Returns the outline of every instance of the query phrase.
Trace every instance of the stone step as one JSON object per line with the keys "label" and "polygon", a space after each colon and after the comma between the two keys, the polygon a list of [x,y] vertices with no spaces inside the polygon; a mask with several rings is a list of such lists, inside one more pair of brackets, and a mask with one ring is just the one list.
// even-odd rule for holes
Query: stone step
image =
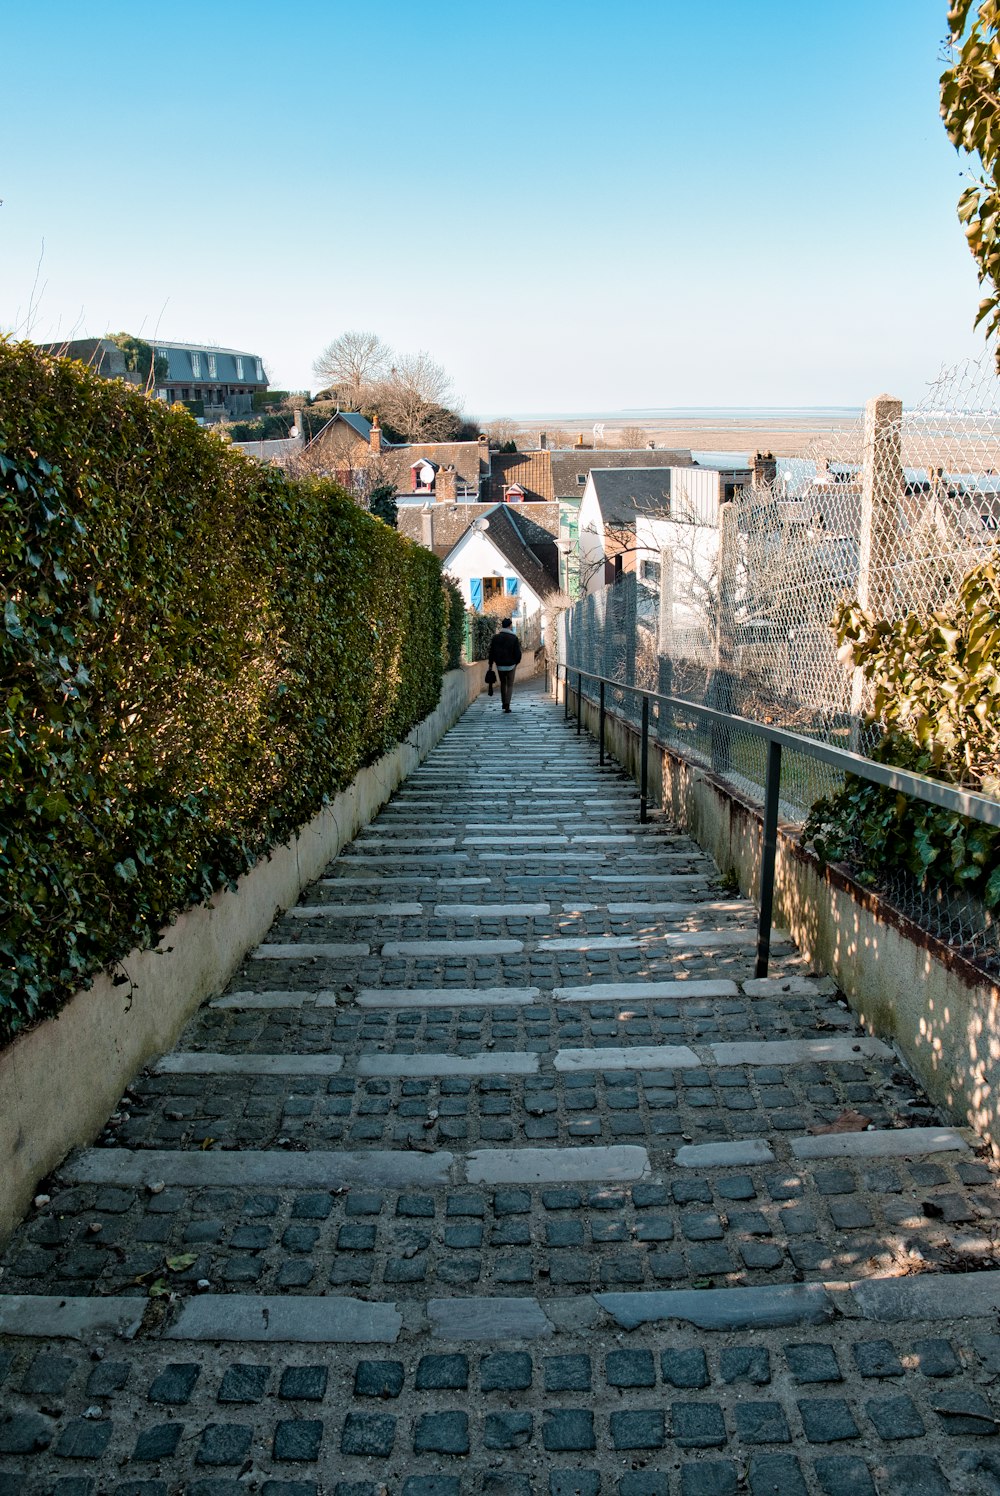
{"label": "stone step", "polygon": [[71,1157],[60,1169],[61,1176],[72,1183],[143,1186],[159,1181],[168,1186],[264,1188],[285,1187],[335,1190],[362,1185],[412,1187],[467,1184],[496,1185],[597,1182],[606,1183],[642,1179],[651,1172],[646,1148],[631,1144],[563,1148],[478,1148],[459,1156],[445,1149],[429,1152],[379,1150],[298,1152],[245,1150],[216,1151],[89,1149]]}
{"label": "stone step", "polygon": [[[540,1299],[533,1297],[432,1298],[423,1302],[423,1327],[436,1339],[454,1343],[526,1341],[552,1336],[566,1337],[611,1326],[634,1333],[648,1325],[685,1324],[709,1333],[824,1325],[838,1317],[887,1325],[955,1323],[994,1316],[1000,1309],[1000,1271],[970,1275],[927,1274],[903,1278],[708,1290],[619,1291]],[[206,1294],[184,1299],[160,1333],[165,1341],[225,1341],[250,1344],[346,1344],[395,1343],[404,1329],[404,1315],[398,1304],[339,1296]],[[80,1297],[0,1294],[0,1335],[87,1342],[104,1331],[130,1341],[141,1332],[145,1300],[134,1297]],[[903,1376],[903,1368],[882,1344],[882,1376]],[[987,1365],[995,1365],[996,1348],[983,1344]],[[828,1383],[842,1380],[838,1370],[820,1379]],[[410,1335],[417,1326],[410,1315]]]}

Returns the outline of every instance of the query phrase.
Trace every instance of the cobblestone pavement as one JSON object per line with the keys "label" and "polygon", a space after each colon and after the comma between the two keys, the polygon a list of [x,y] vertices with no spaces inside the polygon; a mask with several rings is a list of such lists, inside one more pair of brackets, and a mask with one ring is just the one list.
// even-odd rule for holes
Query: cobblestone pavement
{"label": "cobblestone pavement", "polygon": [[[860,1033],[833,985],[778,936],[769,980],[753,981],[754,913],[695,844],[659,817],[640,828],[635,788],[535,689],[520,690],[509,718],[483,697],[214,999],[194,1017],[175,1051],[135,1081],[94,1146],[69,1158],[3,1254],[0,1301],[0,1496],[239,1496],[727,1496],[736,1493],[910,1496],[1000,1492],[1000,1285],[995,1168],[970,1135],[939,1118],[889,1047]],[[819,1131],[855,1113],[864,1131]]]}

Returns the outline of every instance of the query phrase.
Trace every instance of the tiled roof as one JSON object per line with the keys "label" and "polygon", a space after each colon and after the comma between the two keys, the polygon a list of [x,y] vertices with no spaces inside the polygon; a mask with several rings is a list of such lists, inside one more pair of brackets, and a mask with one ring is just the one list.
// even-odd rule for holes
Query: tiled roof
{"label": "tiled roof", "polygon": [[521,524],[522,510],[508,505],[499,504],[490,512],[487,536],[527,584],[543,600],[559,591],[558,585],[529,546]]}
{"label": "tiled roof", "polygon": [[692,466],[693,462],[691,450],[621,449],[554,449],[550,451],[554,497],[565,498],[582,495],[585,484],[578,482],[578,474],[588,474],[591,468],[631,468]]}
{"label": "tiled roof", "polygon": [[393,448],[404,458],[403,469],[400,478],[400,492],[405,493],[409,491],[411,465],[423,459],[434,463],[439,467],[453,466],[456,470],[457,480],[475,488],[478,493],[481,476],[480,443],[473,442],[452,442],[401,444]]}
{"label": "tiled roof", "polygon": [[503,502],[506,488],[516,483],[523,491],[527,500],[549,502],[555,499],[552,476],[551,454],[547,449],[529,452],[509,454],[492,453],[489,495],[493,502]]}
{"label": "tiled roof", "polygon": [[[425,544],[426,527],[424,516],[429,518],[432,538],[430,547],[438,556],[446,556],[475,519],[490,515],[496,506],[486,503],[436,502],[430,497],[425,505],[409,504],[399,506],[397,527],[400,532],[418,543]],[[527,542],[553,574],[557,574],[557,554],[555,544],[559,531],[559,511],[557,503],[514,506],[518,526]]]}

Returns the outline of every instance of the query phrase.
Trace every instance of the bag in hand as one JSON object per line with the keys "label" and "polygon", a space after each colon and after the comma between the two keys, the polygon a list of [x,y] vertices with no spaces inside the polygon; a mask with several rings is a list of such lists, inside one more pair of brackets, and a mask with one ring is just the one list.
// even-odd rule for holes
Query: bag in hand
{"label": "bag in hand", "polygon": [[496,671],[491,667],[486,671],[485,679],[488,689],[488,695],[493,696],[493,687],[497,680]]}

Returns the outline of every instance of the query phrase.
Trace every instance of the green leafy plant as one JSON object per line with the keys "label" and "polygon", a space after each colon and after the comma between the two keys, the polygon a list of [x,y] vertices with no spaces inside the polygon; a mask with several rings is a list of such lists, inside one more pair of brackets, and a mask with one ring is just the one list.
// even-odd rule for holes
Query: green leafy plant
{"label": "green leafy plant", "polygon": [[[843,603],[833,621],[843,660],[859,667],[875,688],[874,715],[882,735],[873,755],[874,759],[1000,798],[1000,579],[994,562],[984,562],[966,575],[952,608],[923,618],[912,614],[898,621],[877,620],[852,603]],[[802,834],[822,859],[854,862],[863,880],[873,883],[886,871],[905,869],[919,881],[976,894],[989,909],[1000,905],[1000,831],[849,774],[840,793],[816,802]]]}
{"label": "green leafy plant", "polygon": [[169,368],[167,359],[161,355],[154,355],[153,346],[144,340],[126,332],[122,332],[111,336],[109,340],[121,350],[124,356],[126,371],[139,374],[143,386],[148,384],[161,385],[168,378]]}
{"label": "green leafy plant", "polygon": [[448,609],[446,643],[446,669],[452,670],[461,667],[465,633],[465,609],[464,600],[460,589],[454,581],[445,576],[444,583]]}
{"label": "green leafy plant", "polygon": [[440,694],[447,608],[438,559],[367,515],[333,482],[294,481],[253,461],[197,426],[186,412],[25,345],[0,344],[0,561],[5,585],[0,645],[0,1043],[51,1013],[99,970],[113,968],[133,947],[155,944],[174,914],[232,882],[270,847],[282,842],[434,707]]}
{"label": "green leafy plant", "polygon": [[491,639],[501,623],[499,615],[488,615],[472,612],[470,616],[471,620],[471,643],[474,660],[485,660],[488,656]]}
{"label": "green leafy plant", "polygon": [[975,323],[985,323],[988,337],[1000,331],[1000,35],[1000,0],[955,0],[947,12],[953,61],[941,76],[940,92],[941,112],[948,136],[957,149],[965,151],[978,161],[978,167],[959,199],[958,214],[978,268],[980,281],[986,290]]}

